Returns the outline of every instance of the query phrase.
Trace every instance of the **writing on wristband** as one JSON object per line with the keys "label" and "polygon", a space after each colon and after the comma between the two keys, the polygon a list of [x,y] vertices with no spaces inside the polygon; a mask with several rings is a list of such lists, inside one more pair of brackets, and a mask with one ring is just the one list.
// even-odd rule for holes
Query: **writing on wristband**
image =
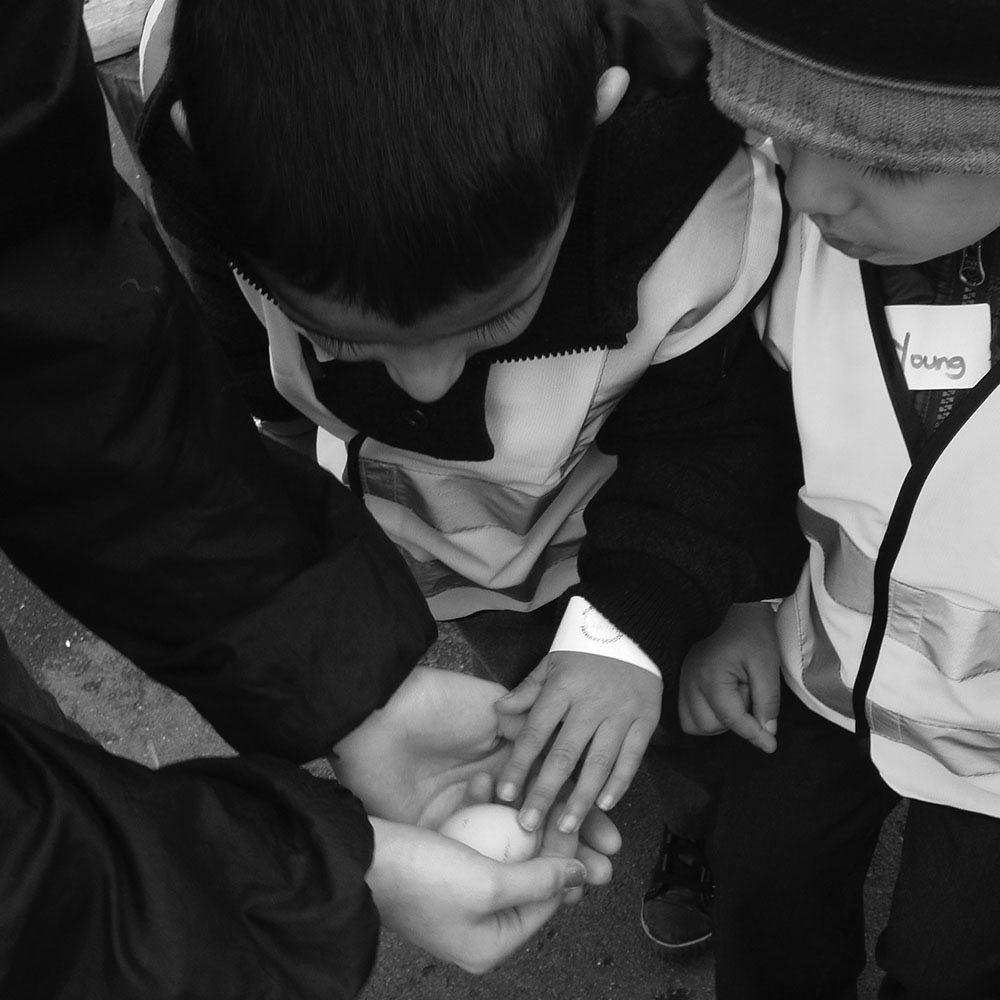
{"label": "writing on wristband", "polygon": [[582,597],[576,595],[570,599],[550,648],[551,652],[577,652],[604,656],[628,662],[661,678],[661,672],[648,655],[643,652],[639,646]]}

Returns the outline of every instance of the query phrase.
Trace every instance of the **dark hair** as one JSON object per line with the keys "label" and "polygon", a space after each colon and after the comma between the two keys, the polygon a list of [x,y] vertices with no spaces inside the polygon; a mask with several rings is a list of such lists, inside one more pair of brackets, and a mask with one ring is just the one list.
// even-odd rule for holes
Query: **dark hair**
{"label": "dark hair", "polygon": [[295,286],[311,292],[331,290],[338,298],[406,325],[449,302],[463,290],[483,290],[524,261],[555,227],[575,189],[592,137],[599,34],[593,0],[180,0],[172,44],[172,57],[194,147],[230,231],[246,255],[258,258]]}

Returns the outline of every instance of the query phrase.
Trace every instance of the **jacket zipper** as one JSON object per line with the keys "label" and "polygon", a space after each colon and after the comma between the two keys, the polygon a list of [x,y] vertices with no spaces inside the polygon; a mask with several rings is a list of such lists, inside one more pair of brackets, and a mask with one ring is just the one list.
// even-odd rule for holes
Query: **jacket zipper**
{"label": "jacket zipper", "polygon": [[[891,599],[891,573],[907,533],[915,505],[925,482],[943,452],[960,428],[953,425],[936,431],[919,462],[914,464],[905,478],[893,507],[879,550],[874,571],[874,594],[872,619],[852,693],[855,733],[865,755],[870,757],[870,721],[867,710],[867,697],[877,665],[887,626]],[[974,304],[977,290],[987,279],[982,260],[982,240],[963,250],[958,276],[963,286],[961,304]],[[953,405],[954,391],[950,390],[952,398],[946,402]]]}
{"label": "jacket zipper", "polygon": [[961,304],[969,304],[975,301],[976,291],[986,280],[986,275],[982,260],[982,242],[981,240],[963,250],[961,262],[959,268],[959,279],[964,287]]}
{"label": "jacket zipper", "polygon": [[[977,297],[977,291],[985,282],[986,274],[982,259],[982,241],[980,240],[973,244],[964,248],[959,266],[958,277],[962,287],[960,305],[974,304]],[[944,389],[941,394],[935,428],[937,430],[945,419],[950,416],[955,404],[956,394],[955,389]]]}

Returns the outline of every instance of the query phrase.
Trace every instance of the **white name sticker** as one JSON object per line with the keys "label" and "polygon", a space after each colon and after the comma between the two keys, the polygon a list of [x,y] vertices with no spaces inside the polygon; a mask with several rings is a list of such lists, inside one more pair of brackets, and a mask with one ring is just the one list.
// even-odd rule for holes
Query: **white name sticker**
{"label": "white name sticker", "polygon": [[886,307],[885,314],[909,389],[962,389],[974,387],[990,369],[991,316],[989,304],[982,303],[966,305],[896,305]]}

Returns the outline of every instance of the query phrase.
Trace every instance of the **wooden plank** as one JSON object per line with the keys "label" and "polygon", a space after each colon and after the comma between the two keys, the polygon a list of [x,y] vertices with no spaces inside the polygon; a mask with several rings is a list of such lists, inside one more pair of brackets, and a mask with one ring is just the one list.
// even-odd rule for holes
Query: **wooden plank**
{"label": "wooden plank", "polygon": [[83,17],[96,61],[107,60],[130,51],[138,45],[145,15],[154,0],[84,0]]}

